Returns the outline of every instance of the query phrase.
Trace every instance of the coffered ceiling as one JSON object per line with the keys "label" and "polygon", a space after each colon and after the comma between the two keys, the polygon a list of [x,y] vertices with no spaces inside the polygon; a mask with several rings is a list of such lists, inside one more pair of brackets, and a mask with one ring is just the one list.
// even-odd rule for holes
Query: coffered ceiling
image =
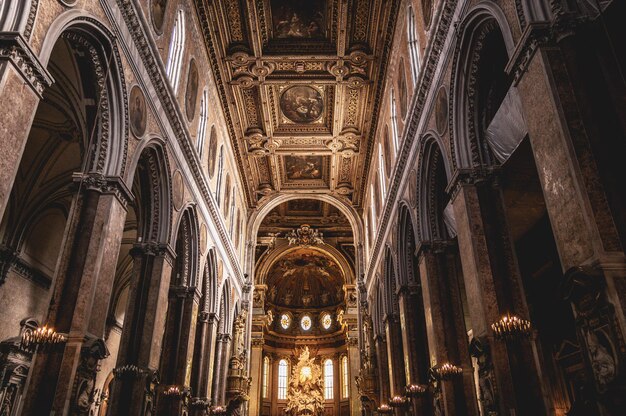
{"label": "coffered ceiling", "polygon": [[275,193],[331,193],[347,198],[357,207],[361,204],[373,143],[387,62],[399,0],[312,0],[306,1],[280,0],[196,0],[205,40],[211,59],[239,168],[246,185],[246,194],[250,207],[255,207],[266,197]]}

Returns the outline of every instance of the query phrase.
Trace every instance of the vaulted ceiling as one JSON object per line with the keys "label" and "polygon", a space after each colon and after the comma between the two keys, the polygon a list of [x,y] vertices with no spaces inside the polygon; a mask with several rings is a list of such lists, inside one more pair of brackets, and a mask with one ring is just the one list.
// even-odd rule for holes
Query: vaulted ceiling
{"label": "vaulted ceiling", "polygon": [[273,193],[329,193],[346,198],[357,207],[361,204],[370,162],[388,58],[399,0],[313,0],[296,2],[292,0],[228,0],[220,1],[196,0],[197,6],[220,95],[239,169],[246,186],[247,201],[252,209]]}

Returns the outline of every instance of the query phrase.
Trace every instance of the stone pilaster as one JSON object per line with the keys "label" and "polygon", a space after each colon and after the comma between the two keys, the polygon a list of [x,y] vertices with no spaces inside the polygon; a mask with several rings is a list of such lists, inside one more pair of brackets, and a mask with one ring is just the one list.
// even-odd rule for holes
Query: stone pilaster
{"label": "stone pilaster", "polygon": [[428,347],[434,365],[441,365],[447,361],[464,369],[462,377],[452,380],[439,383],[442,406],[447,414],[478,416],[478,412],[472,367],[468,346],[469,345],[464,320],[464,314],[458,279],[462,278],[457,260],[458,250],[455,242],[422,242],[419,248],[419,267],[422,284],[424,309],[426,313]]}
{"label": "stone pilaster", "polygon": [[7,203],[27,140],[37,107],[42,96],[44,89],[53,83],[53,79],[46,69],[41,64],[25,39],[18,32],[0,33],[0,100],[3,104],[3,110],[0,114],[0,155],[0,171],[2,175],[0,182],[0,217],[2,217]]}
{"label": "stone pilaster", "polygon": [[134,276],[131,282],[128,305],[115,374],[108,410],[108,415],[143,415],[148,411],[154,415],[155,409],[155,388],[158,383],[157,369],[160,361],[162,337],[165,327],[165,319],[167,312],[167,301],[174,254],[169,245],[157,243],[138,243],[131,251],[134,261]]}
{"label": "stone pilaster", "polygon": [[489,345],[491,371],[479,380],[483,407],[504,414],[511,413],[541,415],[546,413],[543,392],[544,387],[534,353],[534,341],[523,340],[519,343],[508,344],[494,338],[490,326],[506,313],[515,313],[526,319],[528,315],[520,277],[507,228],[501,192],[494,175],[480,171],[457,171],[451,182],[452,200],[458,231],[458,242],[474,337],[480,338]]}
{"label": "stone pilaster", "polygon": [[55,276],[54,286],[46,323],[55,327],[59,332],[67,334],[68,341],[62,350],[46,354],[37,354],[34,359],[27,388],[23,415],[55,413],[64,414],[77,405],[78,398],[74,393],[77,373],[82,357],[81,352],[90,338],[104,338],[109,301],[116,269],[116,261],[120,248],[129,192],[120,179],[85,177],[80,194],[75,197],[68,222],[69,232],[61,252],[61,257]]}

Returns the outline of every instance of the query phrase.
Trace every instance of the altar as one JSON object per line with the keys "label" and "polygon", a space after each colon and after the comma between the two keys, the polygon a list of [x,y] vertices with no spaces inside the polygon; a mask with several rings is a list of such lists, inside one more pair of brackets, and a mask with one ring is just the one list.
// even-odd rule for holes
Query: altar
{"label": "altar", "polygon": [[309,348],[305,347],[299,355],[298,362],[293,368],[289,384],[289,388],[287,398],[287,407],[285,411],[287,415],[296,416],[318,416],[324,414],[324,404],[322,372],[321,366],[315,362],[315,358],[311,358]]}

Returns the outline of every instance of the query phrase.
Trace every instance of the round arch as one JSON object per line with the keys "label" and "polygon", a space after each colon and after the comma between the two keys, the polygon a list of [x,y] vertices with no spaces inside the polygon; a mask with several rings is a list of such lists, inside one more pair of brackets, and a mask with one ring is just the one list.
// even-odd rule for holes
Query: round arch
{"label": "round arch", "polygon": [[128,118],[128,97],[121,56],[117,47],[114,34],[94,16],[82,10],[71,9],[58,16],[48,29],[39,53],[39,58],[43,66],[48,67],[55,45],[63,37],[82,47],[91,61],[99,85],[105,86],[99,91],[99,135],[95,154],[92,158],[91,165],[88,170],[107,176],[124,176],[127,165],[129,119]]}
{"label": "round arch", "polygon": [[[479,77],[477,69],[480,63],[481,52],[484,48],[486,37],[499,33],[508,59],[514,51],[515,45],[510,26],[503,11],[495,3],[483,1],[470,10],[459,26],[460,37],[457,42],[453,60],[452,76],[449,90],[456,93],[450,94],[449,105],[449,122],[451,160],[453,168],[472,168],[489,164],[484,158],[476,132],[475,105],[477,81]],[[471,95],[466,94],[467,91],[474,91]]]}
{"label": "round arch", "polygon": [[[285,244],[271,251],[268,256],[261,259],[260,263],[256,266],[257,270],[256,277],[256,284],[265,284],[267,275],[274,263],[283,256],[300,248],[298,247],[289,246]],[[317,251],[328,256],[337,262],[344,274],[344,280],[345,284],[354,284],[355,280],[353,270],[348,261],[342,253],[334,247],[324,244],[326,245],[311,247],[311,250]]]}

